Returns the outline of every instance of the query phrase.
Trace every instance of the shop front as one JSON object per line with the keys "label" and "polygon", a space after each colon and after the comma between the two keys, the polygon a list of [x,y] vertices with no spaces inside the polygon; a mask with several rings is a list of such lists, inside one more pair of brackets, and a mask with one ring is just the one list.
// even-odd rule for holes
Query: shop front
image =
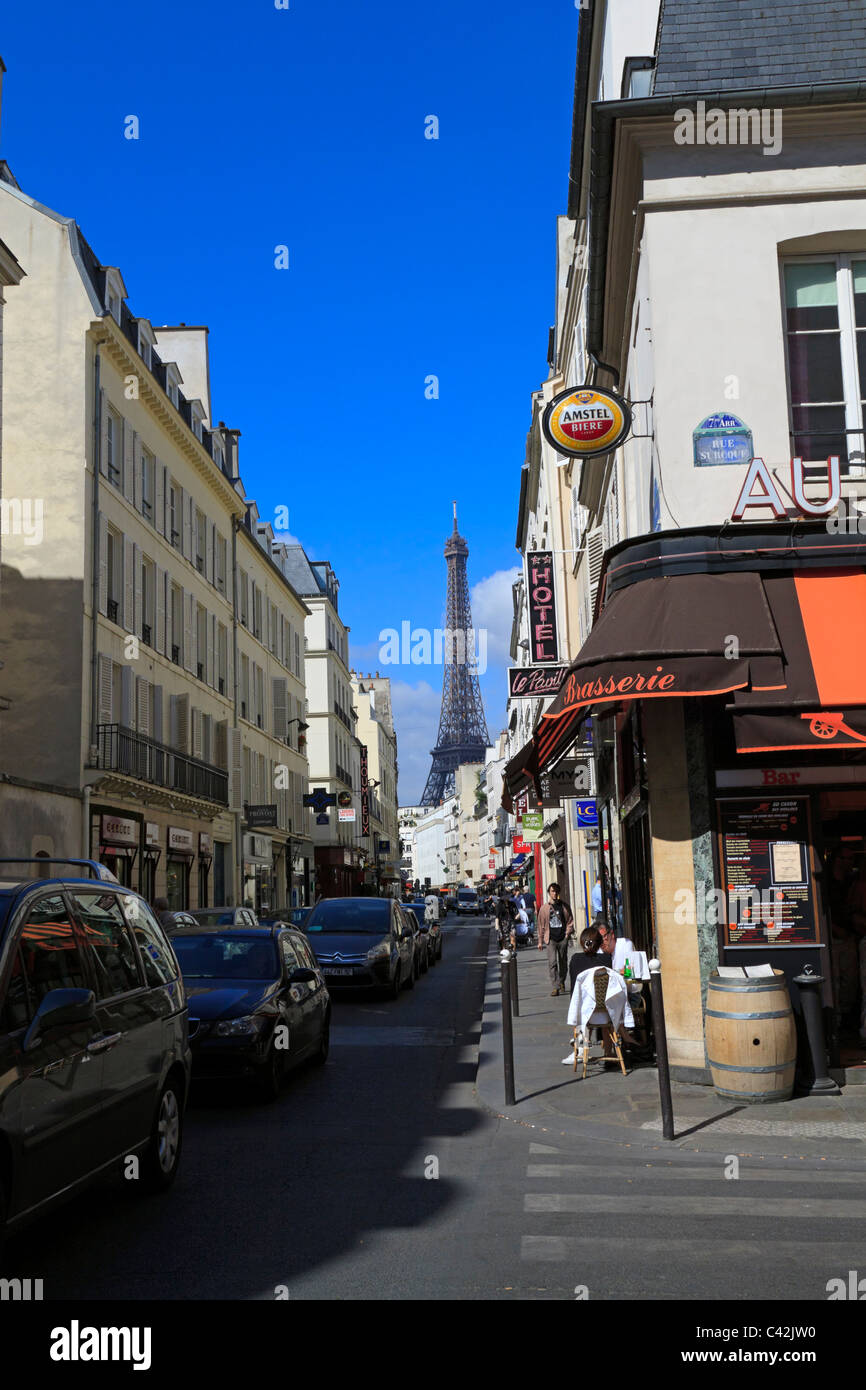
{"label": "shop front", "polygon": [[187,910],[191,905],[190,893],[193,862],[195,858],[195,834],[192,830],[175,826],[168,826],[166,834],[166,863],[165,894],[170,910]]}
{"label": "shop front", "polygon": [[708,977],[716,967],[771,965],[784,970],[800,1030],[798,1084],[808,1090],[810,1069],[797,980],[819,976],[829,1066],[853,1071],[866,1065],[866,647],[858,640],[866,613],[866,545],[860,537],[834,533],[821,523],[793,522],[782,528],[762,523],[656,535],[623,543],[606,556],[595,625],[529,747],[505,771],[509,794],[528,788],[539,800],[541,774],[567,756],[587,715],[593,714],[598,817],[599,875],[605,910],[638,947],[659,956],[665,979],[666,1020],[674,1076],[707,1082],[704,1017]]}
{"label": "shop front", "polygon": [[109,812],[97,812],[94,817],[94,823],[97,828],[98,840],[96,856],[125,887],[133,887],[140,849],[141,833],[141,818]]}
{"label": "shop front", "polygon": [[241,905],[252,908],[259,914],[268,914],[274,907],[274,867],[270,836],[250,833],[243,836],[243,879]]}
{"label": "shop front", "polygon": [[[341,846],[315,846],[316,879],[318,896],[324,898],[353,896],[366,892],[375,893],[375,868],[363,870],[360,851],[353,847]],[[370,881],[365,883],[365,871]]]}

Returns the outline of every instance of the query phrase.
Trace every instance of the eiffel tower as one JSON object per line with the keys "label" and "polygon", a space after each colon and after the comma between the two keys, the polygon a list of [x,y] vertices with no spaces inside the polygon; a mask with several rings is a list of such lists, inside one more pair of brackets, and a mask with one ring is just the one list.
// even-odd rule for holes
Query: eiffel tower
{"label": "eiffel tower", "polygon": [[444,672],[442,704],[436,747],[431,752],[433,762],[421,800],[422,806],[436,806],[455,791],[455,769],[462,764],[484,762],[489,740],[475,660],[475,634],[472,623],[467,573],[468,544],[457,530],[457,506],[454,502],[454,529],[446,543],[444,552],[447,568],[446,630],[443,646]]}

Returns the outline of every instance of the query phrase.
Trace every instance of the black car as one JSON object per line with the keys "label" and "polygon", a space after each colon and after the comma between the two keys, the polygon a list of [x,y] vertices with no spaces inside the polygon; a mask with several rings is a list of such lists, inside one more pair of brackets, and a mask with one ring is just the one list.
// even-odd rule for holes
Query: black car
{"label": "black car", "polygon": [[[143,898],[106,876],[102,866],[90,861],[57,861],[76,876],[33,879],[36,869],[18,861],[27,877],[0,864],[0,1234],[48,1208],[56,1199],[72,1195],[103,1170],[137,1156],[138,1189],[161,1190],[170,1187],[178,1168],[190,1070],[186,994],[168,937]],[[44,875],[53,861],[41,860],[38,873]]]}
{"label": "black car", "polygon": [[414,914],[418,921],[421,932],[426,936],[428,965],[433,966],[442,957],[443,941],[440,923],[438,917],[428,924],[425,919],[426,907],[424,900],[413,900],[412,902],[404,904],[404,908]]}
{"label": "black car", "polygon": [[173,934],[172,943],[182,971],[189,1003],[189,1025],[194,1077],[235,1077],[253,1080],[266,1099],[275,1099],[287,1071],[309,1058],[322,1065],[328,1057],[331,1008],[325,979],[307,942],[300,932],[281,924],[275,927],[188,927]]}
{"label": "black car", "polygon": [[398,997],[401,988],[411,988],[415,979],[414,936],[404,919],[400,904],[389,898],[364,897],[324,899],[314,906],[304,928],[331,990],[342,988],[380,990],[392,998]]}
{"label": "black car", "polygon": [[212,927],[216,926],[227,927],[249,927],[253,928],[259,926],[259,920],[254,910],[250,908],[226,906],[216,906],[209,908],[201,908],[192,910],[188,912],[195,922],[203,926]]}
{"label": "black car", "polygon": [[412,913],[408,905],[398,904],[399,910],[403,918],[406,931],[411,935],[413,944],[413,979],[407,983],[407,988],[412,988],[415,982],[421,974],[426,974],[429,966],[427,936],[421,928],[416,915]]}

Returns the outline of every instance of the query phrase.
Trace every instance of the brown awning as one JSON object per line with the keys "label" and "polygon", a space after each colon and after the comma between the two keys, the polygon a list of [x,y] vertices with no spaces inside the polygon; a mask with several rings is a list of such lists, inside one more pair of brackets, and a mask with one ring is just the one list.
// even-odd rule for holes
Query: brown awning
{"label": "brown awning", "polygon": [[510,814],[513,810],[513,798],[528,787],[534,787],[538,779],[538,770],[534,739],[530,739],[515,757],[510,760],[503,772],[503,785],[502,804]]}
{"label": "brown awning", "polygon": [[533,741],[539,769],[556,762],[574,740],[581,721],[593,709],[637,699],[676,698],[724,694],[747,689],[769,691],[785,688],[781,645],[760,575],[751,571],[722,574],[689,574],[649,579],[617,591],[602,612],[549,710],[544,713]]}

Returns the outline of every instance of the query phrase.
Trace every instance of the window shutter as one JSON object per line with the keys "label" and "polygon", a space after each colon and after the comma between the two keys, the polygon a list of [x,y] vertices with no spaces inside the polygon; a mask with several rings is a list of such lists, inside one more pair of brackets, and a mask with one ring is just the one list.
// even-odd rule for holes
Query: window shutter
{"label": "window shutter", "polygon": [[108,425],[109,417],[105,389],[100,387],[100,454],[98,462],[99,472],[108,477]]}
{"label": "window shutter", "polygon": [[100,513],[98,521],[99,586],[98,595],[98,604],[99,610],[103,615],[107,615],[108,585],[108,542],[107,524],[105,516]]}
{"label": "window shutter", "polygon": [[288,695],[287,682],[285,678],[273,678],[272,684],[273,690],[273,732],[276,737],[282,740],[287,737],[288,705],[289,696]]}
{"label": "window shutter", "polygon": [[302,675],[301,667],[300,646],[300,635],[297,631],[294,636],[295,657],[294,674],[299,677]]}
{"label": "window shutter", "polygon": [[155,579],[155,613],[156,629],[155,638],[157,651],[162,654],[166,654],[166,584],[167,576],[165,571],[155,568]]}
{"label": "window shutter", "polygon": [[152,688],[152,737],[160,743],[164,743],[163,702],[163,687],[155,684]]}
{"label": "window shutter", "polygon": [[188,559],[192,559],[192,530],[191,519],[192,499],[185,489],[179,488],[181,515],[180,523],[182,554]]}
{"label": "window shutter", "polygon": [[141,574],[141,552],[137,544],[133,543],[132,550],[132,580],[134,600],[133,619],[133,631],[137,637],[142,637],[142,603]]}
{"label": "window shutter", "polygon": [[222,770],[228,771],[228,725],[227,720],[222,720],[216,723],[215,732],[215,745],[214,749],[215,765]]}
{"label": "window shutter", "polygon": [[121,423],[123,447],[122,474],[122,487],[124,497],[132,503],[134,495],[134,483],[133,479],[134,467],[134,432],[126,419],[122,419]]}
{"label": "window shutter", "polygon": [[591,608],[593,612],[600,578],[605,547],[603,532],[603,527],[598,526],[590,530],[586,535],[587,546],[588,578]]}
{"label": "window shutter", "polygon": [[206,683],[212,687],[216,687],[215,660],[216,632],[216,615],[206,615],[206,664],[205,675]]}
{"label": "window shutter", "polygon": [[103,654],[98,655],[98,686],[97,725],[111,724],[113,720],[113,680],[114,664],[111,659]]}
{"label": "window shutter", "polygon": [[202,760],[203,744],[203,736],[202,713],[200,709],[194,707],[191,712],[192,718],[192,756],[197,759]]}
{"label": "window shutter", "polygon": [[126,631],[131,632],[134,627],[134,600],[133,543],[124,535],[123,542],[123,601],[122,624]]}
{"label": "window shutter", "polygon": [[151,694],[152,688],[149,682],[143,677],[137,677],[136,682],[136,725],[138,732],[148,737],[152,737],[151,700]]}
{"label": "window shutter", "polygon": [[134,730],[136,729],[135,693],[135,676],[131,666],[125,664],[120,667],[121,675],[121,713],[120,722],[124,727]]}
{"label": "window shutter", "polygon": [[132,471],[133,505],[141,513],[143,490],[141,441],[138,433],[133,430],[132,463]]}
{"label": "window shutter", "polygon": [[154,524],[157,531],[160,535],[165,535],[165,519],[166,489],[165,480],[166,470],[159,460],[154,459],[154,489],[155,493],[154,504]]}
{"label": "window shutter", "polygon": [[175,746],[179,752],[189,753],[190,737],[189,725],[190,721],[189,715],[190,703],[189,696],[185,694],[174,697],[175,705],[176,738]]}
{"label": "window shutter", "polygon": [[215,586],[215,574],[214,570],[215,558],[214,525],[211,521],[205,521],[206,535],[206,569],[205,574],[208,581]]}
{"label": "window shutter", "polygon": [[234,811],[241,811],[243,807],[242,762],[242,737],[240,728],[227,729],[228,737],[228,759],[230,808]]}
{"label": "window shutter", "polygon": [[184,629],[183,664],[185,669],[190,672],[195,672],[195,659],[193,639],[194,627],[194,608],[195,600],[194,595],[183,590],[181,598]]}

